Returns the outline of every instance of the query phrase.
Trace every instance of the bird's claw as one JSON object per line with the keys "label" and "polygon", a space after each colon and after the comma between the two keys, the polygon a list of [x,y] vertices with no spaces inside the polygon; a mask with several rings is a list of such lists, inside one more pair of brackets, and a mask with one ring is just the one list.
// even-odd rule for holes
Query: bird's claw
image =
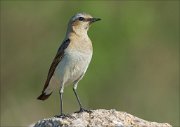
{"label": "bird's claw", "polygon": [[59,115],[55,115],[54,117],[59,118],[63,118],[61,119],[68,118],[74,118],[74,117],[68,114],[63,114]]}
{"label": "bird's claw", "polygon": [[91,110],[83,109],[85,108],[80,108],[80,110],[75,112],[76,113],[82,113],[83,112],[92,113],[92,111]]}

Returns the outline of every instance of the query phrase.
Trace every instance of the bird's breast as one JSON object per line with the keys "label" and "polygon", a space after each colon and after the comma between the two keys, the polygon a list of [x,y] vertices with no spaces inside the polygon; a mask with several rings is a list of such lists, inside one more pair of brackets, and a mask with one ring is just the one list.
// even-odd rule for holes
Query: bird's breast
{"label": "bird's breast", "polygon": [[70,66],[69,67],[72,78],[73,77],[75,76],[75,77],[77,76],[78,78],[81,74],[82,75],[83,72],[84,74],[90,62],[92,57],[92,53],[87,53],[77,52],[73,52],[71,53],[70,53],[66,56],[68,57]]}
{"label": "bird's breast", "polygon": [[88,37],[84,38],[80,38],[76,36],[70,36],[70,42],[68,46],[65,50],[63,58],[58,65],[56,69],[54,77],[59,80],[64,82],[64,84],[69,84],[75,81],[76,80],[85,73],[91,60],[93,51],[92,49],[92,45],[91,41]]}
{"label": "bird's breast", "polygon": [[60,62],[57,67],[54,75],[55,79],[57,79],[59,81],[64,80],[62,81],[66,84],[64,85],[69,84],[73,82],[79,78],[79,77],[85,73],[91,60],[92,56],[92,52],[88,53],[84,53],[76,51],[67,51],[69,52],[65,52],[63,59]]}

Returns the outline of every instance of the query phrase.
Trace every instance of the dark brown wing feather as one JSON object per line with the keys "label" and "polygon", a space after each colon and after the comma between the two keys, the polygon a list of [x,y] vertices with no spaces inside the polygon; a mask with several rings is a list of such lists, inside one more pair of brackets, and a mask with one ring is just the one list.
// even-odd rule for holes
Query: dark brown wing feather
{"label": "dark brown wing feather", "polygon": [[68,46],[70,42],[70,39],[68,39],[64,41],[58,50],[58,51],[50,67],[46,81],[43,89],[42,94],[36,99],[44,100],[48,98],[51,94],[47,95],[44,93],[45,90],[48,86],[51,79],[58,64],[62,59],[64,55],[64,51]]}

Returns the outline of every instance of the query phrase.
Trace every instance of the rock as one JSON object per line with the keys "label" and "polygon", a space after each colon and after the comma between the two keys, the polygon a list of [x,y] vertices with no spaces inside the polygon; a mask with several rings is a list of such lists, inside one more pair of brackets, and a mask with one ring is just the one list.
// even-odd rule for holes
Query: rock
{"label": "rock", "polygon": [[151,122],[144,120],[132,115],[125,112],[123,112],[117,111],[113,109],[109,110],[102,109],[98,109],[96,110],[92,110],[92,113],[82,112],[84,113],[75,113],[71,114],[72,118],[68,118],[68,117],[63,119],[61,118],[56,118],[54,117],[41,120],[38,121],[35,125],[31,125],[31,127],[172,127],[171,125],[167,123],[163,123]]}

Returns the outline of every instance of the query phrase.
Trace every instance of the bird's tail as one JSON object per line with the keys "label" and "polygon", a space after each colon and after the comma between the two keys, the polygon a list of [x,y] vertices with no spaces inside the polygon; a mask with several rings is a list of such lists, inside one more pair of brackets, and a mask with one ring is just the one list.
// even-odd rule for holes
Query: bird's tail
{"label": "bird's tail", "polygon": [[39,97],[36,98],[39,100],[46,100],[52,93],[52,92],[49,94],[47,94],[43,92],[42,93]]}

